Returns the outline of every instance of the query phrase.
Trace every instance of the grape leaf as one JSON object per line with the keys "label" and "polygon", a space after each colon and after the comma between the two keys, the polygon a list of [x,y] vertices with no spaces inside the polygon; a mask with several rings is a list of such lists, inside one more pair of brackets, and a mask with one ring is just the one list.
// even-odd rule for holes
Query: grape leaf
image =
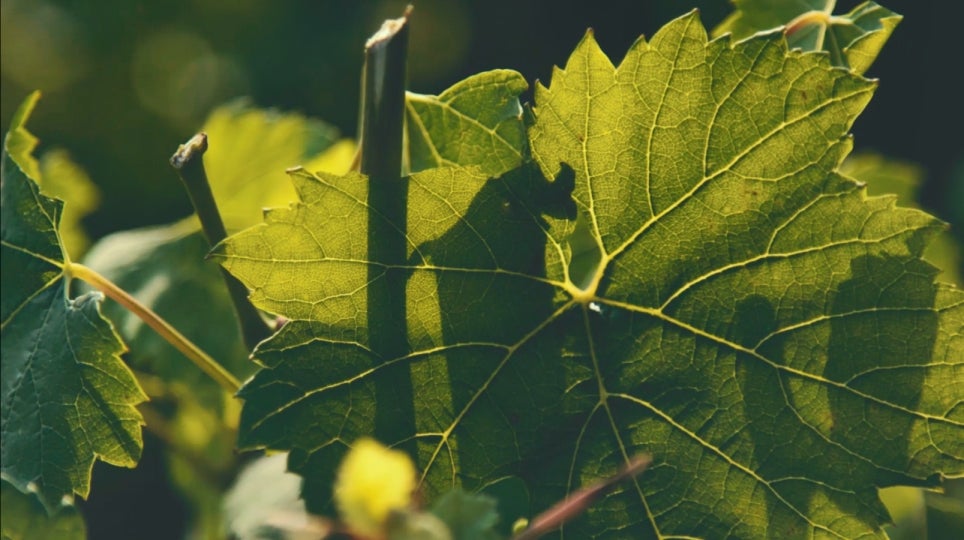
{"label": "grape leaf", "polygon": [[336,141],[338,134],[334,128],[319,121],[293,113],[283,113],[274,110],[253,108],[244,99],[216,108],[205,121],[203,129],[211,144],[203,159],[212,191],[228,230],[238,230],[260,222],[262,207],[283,205],[294,199],[294,193],[283,171],[289,167],[302,164],[323,154]]}
{"label": "grape leaf", "polygon": [[409,168],[412,173],[435,167],[478,165],[485,174],[497,175],[519,166],[522,160],[525,143],[525,133],[522,118],[522,109],[518,96],[529,87],[520,73],[509,70],[494,70],[472,76],[454,85],[438,96],[421,95],[409,92],[406,99],[406,126]]}
{"label": "grape leaf", "polygon": [[23,126],[40,94],[32,94],[17,113],[4,145],[0,191],[2,198],[2,355],[2,476],[23,493],[35,492],[50,514],[73,494],[88,495],[91,469],[95,458],[119,466],[134,467],[142,451],[141,417],[134,406],[146,399],[133,376],[118,356],[125,349],[110,323],[100,315],[101,294],[91,293],[71,299],[68,294],[68,264],[57,232],[64,203],[43,195],[29,173],[39,170],[30,154],[36,142]]}
{"label": "grape leaf", "polygon": [[[253,302],[292,321],[255,351],[264,368],[244,386],[240,446],[290,450],[289,468],[305,477],[304,497],[313,511],[327,504],[333,471],[348,441],[369,433],[412,450],[429,496],[459,485],[476,491],[513,475],[527,481],[533,508],[545,508],[580,486],[609,475],[636,453],[653,455],[653,466],[628,486],[617,488],[565,531],[577,538],[740,537],[881,537],[886,515],[876,487],[900,484],[936,485],[941,474],[964,474],[964,422],[960,381],[964,367],[964,291],[933,282],[937,270],[920,259],[922,249],[943,224],[923,212],[895,207],[894,197],[872,198],[836,169],[851,148],[848,130],[873,93],[876,83],[832,66],[826,55],[789,51],[783,36],[771,33],[733,44],[728,38],[709,41],[695,13],[670,22],[649,41],[639,39],[616,68],[588,33],[548,88],[537,85],[529,145],[535,163],[491,180],[477,169],[431,169],[408,177],[408,221],[388,223],[408,248],[409,264],[389,267],[368,250],[367,223],[387,218],[367,215],[368,184],[363,176],[291,174],[301,202],[266,214],[265,223],[227,239],[213,254],[251,289]],[[366,310],[401,273],[405,286],[407,349],[381,358],[369,343]],[[570,239],[580,222],[598,248],[599,264],[572,275]]]}
{"label": "grape leaf", "polygon": [[[234,483],[225,495],[223,502],[224,510],[224,528],[234,537],[242,540],[266,537],[265,530],[278,529],[283,522],[304,528],[311,523],[311,517],[305,512],[304,503],[299,499],[300,477],[285,471],[286,454],[276,454],[260,457],[247,465],[238,475]],[[281,532],[277,536],[284,537]]]}
{"label": "grape leaf", "polygon": [[837,0],[732,0],[738,9],[719,25],[713,32],[715,36],[730,32],[741,39],[760,31],[765,31],[786,25],[785,31],[790,46],[809,51],[823,50],[828,52],[834,65],[848,68],[861,75],[871,66],[902,17],[895,13],[871,1],[864,2],[845,15],[839,16],[832,15]]}
{"label": "grape leaf", "polygon": [[87,536],[83,517],[73,505],[60,508],[55,516],[48,516],[44,506],[32,495],[22,493],[5,481],[0,481],[0,533],[4,540],[84,540]]}
{"label": "grape leaf", "polygon": [[[887,159],[879,155],[864,153],[850,156],[841,166],[841,172],[859,181],[867,184],[868,193],[872,195],[893,194],[897,196],[899,204],[917,208],[919,186],[923,178],[923,171],[913,164],[892,159]],[[928,245],[924,253],[924,259],[938,267],[942,272],[939,279],[960,287],[963,282],[960,275],[961,261],[961,247],[950,231],[944,230]]]}

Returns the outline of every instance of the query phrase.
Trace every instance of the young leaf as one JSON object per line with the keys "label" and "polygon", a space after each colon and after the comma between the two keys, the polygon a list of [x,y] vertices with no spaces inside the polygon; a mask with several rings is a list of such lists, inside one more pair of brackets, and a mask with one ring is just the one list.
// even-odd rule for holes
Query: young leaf
{"label": "young leaf", "polygon": [[262,208],[284,205],[294,199],[294,193],[282,172],[287,168],[303,164],[320,156],[336,141],[338,133],[335,129],[319,121],[296,114],[253,108],[246,101],[241,100],[215,109],[206,120],[202,129],[208,136],[210,146],[203,159],[213,194],[228,231],[238,230],[260,222]]}
{"label": "young leaf", "polygon": [[862,75],[872,64],[897,25],[902,20],[901,16],[871,1],[864,2],[845,15],[839,16],[832,15],[837,0],[732,0],[738,9],[714,30],[715,37],[731,31],[738,40],[747,37],[756,32],[769,30],[786,25],[785,30],[789,45],[808,51],[827,50],[834,65],[848,68]]}
{"label": "young leaf", "polygon": [[[942,223],[920,211],[895,207],[893,198],[868,198],[860,187],[835,171],[852,146],[846,132],[873,93],[874,83],[832,66],[825,55],[789,51],[781,35],[767,34],[734,44],[728,38],[709,42],[695,14],[671,21],[648,42],[640,39],[616,68],[588,33],[548,88],[537,86],[529,146],[541,173],[524,167],[495,180],[466,169],[430,169],[408,179],[408,220],[392,224],[410,253],[407,265],[389,267],[367,247],[367,184],[364,177],[292,174],[301,203],[268,213],[264,224],[228,239],[214,254],[252,290],[255,304],[293,320],[255,352],[264,368],[244,387],[240,445],[291,450],[288,467],[304,476],[306,502],[315,509],[329,502],[333,468],[347,441],[374,431],[376,413],[417,427],[393,441],[413,445],[429,496],[460,484],[473,491],[511,475],[528,481],[533,508],[546,508],[566,494],[618,469],[635,453],[654,456],[650,470],[600,501],[564,530],[574,537],[878,537],[886,515],[875,488],[895,484],[935,485],[941,474],[964,474],[964,422],[959,409],[964,351],[964,291],[933,283],[936,270],[919,257]],[[409,353],[386,359],[372,353],[365,324],[367,300],[390,270],[408,272],[405,294]],[[569,242],[578,214],[601,256],[585,277],[571,275]],[[412,381],[412,392],[383,392],[402,376]]]}
{"label": "young leaf", "polygon": [[119,355],[125,349],[110,323],[100,315],[101,294],[91,293],[72,299],[68,295],[67,257],[62,251],[58,228],[64,203],[43,195],[29,172],[38,170],[30,154],[36,142],[23,126],[39,95],[34,93],[21,107],[5,140],[0,185],[2,200],[2,407],[2,476],[22,492],[37,492],[41,503],[52,513],[64,500],[88,494],[91,468],[96,458],[118,466],[134,467],[141,454],[141,417],[134,406],[147,399]]}
{"label": "young leaf", "polygon": [[485,174],[498,175],[521,165],[525,143],[525,134],[522,118],[522,109],[518,97],[528,86],[521,74],[510,70],[494,70],[472,76],[454,85],[438,96],[421,95],[409,92],[406,99],[406,126],[409,167],[411,172],[446,166],[479,166]]}
{"label": "young leaf", "polygon": [[[316,526],[305,510],[303,501],[299,498],[301,479],[285,470],[286,454],[275,454],[260,457],[246,466],[239,474],[234,484],[226,494],[223,500],[224,512],[224,528],[234,538],[245,539],[264,538],[266,530],[303,529]],[[323,537],[325,530],[318,531],[317,536]]]}

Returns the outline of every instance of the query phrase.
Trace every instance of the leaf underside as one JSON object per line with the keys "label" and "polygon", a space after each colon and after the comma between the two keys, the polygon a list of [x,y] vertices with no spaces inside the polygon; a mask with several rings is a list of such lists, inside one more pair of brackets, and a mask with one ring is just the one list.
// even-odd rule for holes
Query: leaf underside
{"label": "leaf underside", "polygon": [[142,452],[141,417],[134,406],[146,399],[129,370],[119,358],[125,347],[100,311],[102,295],[93,292],[73,299],[69,297],[58,228],[64,203],[43,195],[30,175],[33,143],[24,144],[23,139],[31,137],[22,126],[36,100],[36,94],[27,100],[5,141],[2,166],[2,357],[2,476],[22,492],[34,491],[50,513],[75,494],[88,495],[91,468],[95,458],[119,466],[134,467]]}
{"label": "leaf underside", "polygon": [[[827,51],[833,65],[850,69],[859,74],[866,73],[903,17],[871,1],[863,2],[845,15],[833,16],[832,11],[836,4],[836,0],[732,0],[738,9],[714,30],[715,37],[730,32],[739,40],[757,32],[764,31],[786,25],[788,44],[793,48],[800,48],[806,51]],[[796,19],[807,14],[819,14],[806,21]],[[801,24],[791,27],[795,21]]]}
{"label": "leaf underside", "polygon": [[[639,40],[615,68],[588,33],[548,87],[537,86],[529,143],[533,163],[491,179],[476,168],[429,169],[408,177],[408,222],[389,223],[410,253],[407,265],[387,265],[367,249],[368,185],[363,175],[292,174],[300,203],[266,213],[265,223],[228,239],[213,255],[252,289],[253,302],[292,321],[255,351],[263,369],[244,386],[240,446],[290,449],[289,468],[305,476],[304,497],[316,511],[328,502],[334,467],[354,439],[371,434],[412,451],[430,497],[458,484],[475,491],[515,476],[527,482],[534,512],[618,468],[637,452],[653,455],[653,466],[637,479],[608,495],[564,531],[573,538],[749,537],[879,537],[887,516],[875,488],[895,484],[936,485],[940,474],[964,474],[964,292],[934,283],[935,269],[920,259],[921,250],[943,224],[923,212],[895,207],[894,198],[873,198],[835,170],[852,146],[846,133],[873,93],[874,83],[832,66],[825,55],[789,51],[781,35],[762,35],[737,43],[708,39],[695,13],[670,22],[649,41]],[[365,311],[399,278],[405,282],[406,325],[407,347],[386,357],[372,353]],[[570,240],[579,223],[596,247],[600,263],[575,275]],[[397,430],[375,426],[378,416],[396,419]]]}

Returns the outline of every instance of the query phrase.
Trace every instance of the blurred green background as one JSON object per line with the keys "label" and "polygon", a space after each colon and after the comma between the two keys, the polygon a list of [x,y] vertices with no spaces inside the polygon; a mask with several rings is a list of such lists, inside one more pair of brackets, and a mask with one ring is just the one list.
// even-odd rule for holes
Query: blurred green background
{"label": "blurred green background", "polygon": [[[118,230],[173,221],[191,213],[188,200],[167,160],[179,144],[192,136],[215,106],[238,96],[249,96],[255,105],[296,111],[333,123],[345,136],[355,136],[363,43],[384,18],[400,16],[406,1],[288,0],[3,0],[0,54],[2,81],[0,119],[5,127],[19,104],[31,90],[42,89],[44,96],[29,127],[41,140],[40,152],[61,147],[87,172],[101,192],[100,206],[82,221],[93,240]],[[732,10],[726,0],[655,1],[495,0],[417,0],[412,21],[408,88],[420,93],[437,93],[468,75],[493,68],[516,68],[530,81],[548,81],[553,65],[562,65],[588,26],[594,28],[600,45],[616,60],[640,34],[652,35],[664,23],[696,6],[710,29]],[[964,115],[958,79],[961,70],[959,24],[956,3],[891,0],[883,3],[906,17],[868,75],[882,80],[875,98],[854,128],[856,148],[919,164],[924,176],[919,202],[927,209],[953,224],[957,239],[964,238],[964,147],[959,131]],[[98,466],[86,511],[91,538],[123,537],[124,531],[138,531],[138,538],[182,538],[189,508],[167,487],[157,442],[149,439],[137,473]],[[847,11],[859,2],[838,2],[837,12]]]}

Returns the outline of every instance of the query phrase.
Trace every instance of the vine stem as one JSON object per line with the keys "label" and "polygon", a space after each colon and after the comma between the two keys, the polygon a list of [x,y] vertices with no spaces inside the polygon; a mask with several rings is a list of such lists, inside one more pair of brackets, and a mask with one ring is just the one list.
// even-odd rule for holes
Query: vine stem
{"label": "vine stem", "polygon": [[828,25],[832,23],[836,18],[827,12],[818,10],[814,10],[803,13],[786,24],[784,32],[786,36],[791,36],[806,26],[813,24],[821,24]]}
{"label": "vine stem", "polygon": [[239,391],[241,384],[231,373],[152,310],[142,304],[125,291],[105,277],[92,269],[79,263],[67,262],[64,267],[65,274],[83,280],[136,315],[163,338],[182,353],[206,374],[217,382],[227,391],[233,395]]}
{"label": "vine stem", "polygon": [[[368,259],[379,263],[368,266],[367,321],[370,349],[381,359],[402,358],[409,352],[406,305],[407,272],[403,270],[408,256],[406,239],[408,178],[402,177],[402,168],[407,51],[411,5],[400,18],[386,20],[380,29],[366,42],[363,74],[359,170],[368,177],[368,216],[367,233]],[[378,380],[375,384],[375,395],[379,405],[375,410],[374,429],[376,438],[389,441],[403,440],[416,430],[411,374],[400,372],[398,376]]]}
{"label": "vine stem", "polygon": [[647,455],[639,455],[630,458],[622,470],[611,477],[569,494],[566,498],[534,518],[527,528],[512,538],[512,540],[535,540],[561,527],[566,523],[579,516],[594,503],[613,489],[619,483],[633,478],[644,471],[651,463],[651,457]]}
{"label": "vine stem", "polygon": [[[184,185],[201,223],[203,233],[211,249],[227,237],[227,232],[212,193],[203,163],[203,156],[208,147],[207,135],[202,132],[195,135],[186,143],[180,146],[170,160],[171,165],[175,168]],[[271,330],[248,298],[248,290],[241,282],[231,275],[222,267],[221,274],[227,288],[239,322],[243,339],[247,348],[252,350],[271,334]]]}

